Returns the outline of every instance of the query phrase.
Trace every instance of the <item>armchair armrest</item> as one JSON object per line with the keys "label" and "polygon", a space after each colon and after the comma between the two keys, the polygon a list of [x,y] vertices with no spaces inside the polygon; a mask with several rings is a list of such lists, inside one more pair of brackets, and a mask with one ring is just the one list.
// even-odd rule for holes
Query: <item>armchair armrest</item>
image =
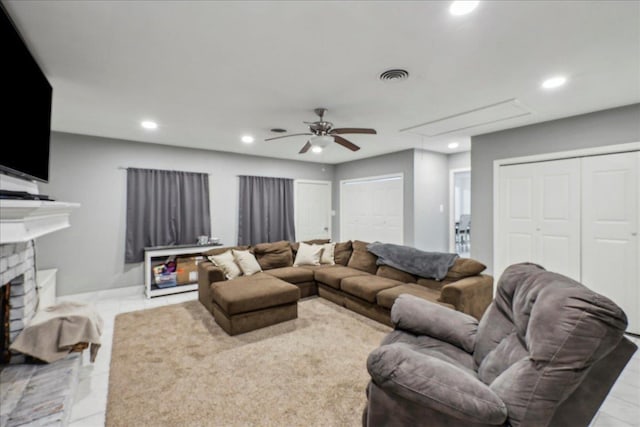
{"label": "armchair armrest", "polygon": [[463,369],[431,356],[414,351],[398,343],[379,347],[371,353],[367,361],[367,367],[374,383],[386,392],[400,397],[417,404],[461,420],[460,425],[467,423],[476,424],[502,425],[507,417],[507,407],[497,394],[486,385]]}
{"label": "armchair armrest", "polygon": [[478,324],[477,320],[471,316],[409,294],[401,294],[394,303],[391,309],[391,320],[395,327],[419,335],[427,335],[445,341],[470,353],[473,352]]}
{"label": "armchair armrest", "polygon": [[478,275],[476,276],[468,277],[446,285],[442,287],[439,301],[453,305],[457,310],[470,315],[479,320],[486,309],[492,301],[493,297],[493,277],[489,275]]}

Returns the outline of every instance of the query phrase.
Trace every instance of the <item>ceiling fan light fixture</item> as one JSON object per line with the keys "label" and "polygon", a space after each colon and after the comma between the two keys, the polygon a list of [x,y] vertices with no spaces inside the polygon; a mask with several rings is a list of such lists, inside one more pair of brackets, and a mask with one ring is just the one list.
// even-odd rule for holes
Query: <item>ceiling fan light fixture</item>
{"label": "ceiling fan light fixture", "polygon": [[321,149],[320,151],[332,142],[334,141],[334,137],[327,135],[319,135],[321,136],[316,136],[311,138],[310,140],[313,147],[313,148],[318,147]]}
{"label": "ceiling fan light fixture", "polygon": [[323,151],[323,147],[317,145],[313,145],[311,149],[312,152],[318,154],[322,152]]}

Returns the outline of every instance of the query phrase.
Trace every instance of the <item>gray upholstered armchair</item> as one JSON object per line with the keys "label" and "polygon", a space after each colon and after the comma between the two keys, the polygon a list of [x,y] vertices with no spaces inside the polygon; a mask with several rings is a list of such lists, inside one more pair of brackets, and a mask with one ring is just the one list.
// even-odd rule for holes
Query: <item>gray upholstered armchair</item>
{"label": "gray upholstered armchair", "polygon": [[472,317],[406,294],[400,296],[392,307],[391,316],[395,329],[368,358],[368,369],[372,379],[367,391],[368,401],[363,418],[364,426],[587,426],[636,348],[623,334],[627,324],[625,313],[613,302],[566,277],[549,272],[534,264],[517,264],[508,268],[500,279],[495,299],[479,322]]}

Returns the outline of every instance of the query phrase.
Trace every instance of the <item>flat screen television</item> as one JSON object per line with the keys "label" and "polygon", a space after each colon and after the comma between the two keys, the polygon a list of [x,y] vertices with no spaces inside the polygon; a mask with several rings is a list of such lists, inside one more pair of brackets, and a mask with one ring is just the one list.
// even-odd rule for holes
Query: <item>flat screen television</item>
{"label": "flat screen television", "polygon": [[23,178],[49,182],[49,159],[51,119],[52,87],[25,43],[4,6],[0,2],[0,49],[2,61],[0,68],[0,128],[2,132],[2,147],[0,155],[0,171]]}

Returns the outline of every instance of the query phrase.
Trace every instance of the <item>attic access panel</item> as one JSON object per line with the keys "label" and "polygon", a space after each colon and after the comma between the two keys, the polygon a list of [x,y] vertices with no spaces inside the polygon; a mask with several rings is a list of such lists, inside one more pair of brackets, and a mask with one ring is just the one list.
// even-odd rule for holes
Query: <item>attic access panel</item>
{"label": "attic access panel", "polygon": [[409,131],[425,137],[434,137],[448,134],[502,121],[526,116],[532,114],[530,110],[519,102],[517,99],[513,98],[452,115],[440,118],[399,130],[402,131]]}

